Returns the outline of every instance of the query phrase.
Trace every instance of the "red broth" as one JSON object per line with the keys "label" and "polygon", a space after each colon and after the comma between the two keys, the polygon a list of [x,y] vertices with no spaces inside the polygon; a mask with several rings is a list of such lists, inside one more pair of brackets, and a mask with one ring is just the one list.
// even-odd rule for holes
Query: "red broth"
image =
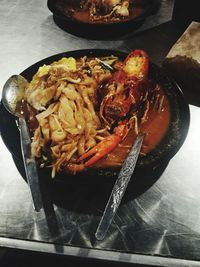
{"label": "red broth", "polygon": [[[146,154],[155,148],[160,142],[164,137],[168,129],[170,121],[170,106],[167,97],[161,88],[159,94],[164,97],[162,108],[160,112],[150,109],[148,112],[148,120],[140,126],[140,131],[145,134],[145,136],[142,147],[141,152],[142,154]],[[123,141],[114,151],[110,153],[104,158],[100,160],[96,163],[95,167],[102,168],[113,167],[117,167],[122,165],[130,150],[133,144],[136,137],[135,131],[131,130],[127,136]]]}

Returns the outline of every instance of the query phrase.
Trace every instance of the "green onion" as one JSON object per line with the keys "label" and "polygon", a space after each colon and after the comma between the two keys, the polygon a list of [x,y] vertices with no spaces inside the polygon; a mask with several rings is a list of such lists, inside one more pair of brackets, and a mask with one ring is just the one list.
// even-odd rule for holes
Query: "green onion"
{"label": "green onion", "polygon": [[114,71],[114,68],[105,62],[97,58],[96,59],[104,69],[111,71]]}

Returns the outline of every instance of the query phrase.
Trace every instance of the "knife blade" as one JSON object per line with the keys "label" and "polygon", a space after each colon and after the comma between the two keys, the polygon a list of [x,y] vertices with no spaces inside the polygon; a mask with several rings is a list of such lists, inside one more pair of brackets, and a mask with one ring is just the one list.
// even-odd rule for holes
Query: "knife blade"
{"label": "knife blade", "polygon": [[18,121],[19,123],[20,137],[20,141],[22,153],[23,160],[26,174],[27,180],[30,190],[32,198],[34,210],[38,212],[42,207],[42,200],[39,183],[39,179],[37,171],[37,167],[36,164],[35,159],[32,155],[31,150],[31,141],[28,128],[25,119],[21,116]]}
{"label": "knife blade", "polygon": [[144,136],[143,134],[139,134],[136,139],[127,158],[126,159],[120,171],[108,201],[102,217],[96,231],[95,236],[97,240],[103,240],[105,237],[108,230],[117,211],[127,187],[136,165],[137,160],[140,152]]}

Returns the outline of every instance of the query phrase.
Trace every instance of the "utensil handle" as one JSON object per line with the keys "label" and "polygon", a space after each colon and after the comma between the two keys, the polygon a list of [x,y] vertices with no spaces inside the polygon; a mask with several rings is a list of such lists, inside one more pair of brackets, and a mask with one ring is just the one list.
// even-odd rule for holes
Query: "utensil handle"
{"label": "utensil handle", "polygon": [[141,147],[143,141],[144,135],[138,135],[130,152],[122,167],[114,186],[107,204],[102,217],[98,226],[95,236],[97,240],[103,240],[110,226],[120,204],[129,182],[135,168],[137,160]]}
{"label": "utensil handle", "polygon": [[20,117],[19,120],[20,139],[22,154],[25,169],[27,181],[29,186],[32,198],[34,210],[38,212],[42,208],[43,204],[42,203],[42,199],[40,190],[39,181],[35,159],[32,155],[31,152],[31,141],[28,128],[26,122],[24,118]]}

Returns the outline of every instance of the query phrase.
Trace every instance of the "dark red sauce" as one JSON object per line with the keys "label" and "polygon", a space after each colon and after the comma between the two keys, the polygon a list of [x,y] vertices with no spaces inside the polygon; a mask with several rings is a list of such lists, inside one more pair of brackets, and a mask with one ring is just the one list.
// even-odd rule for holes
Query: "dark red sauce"
{"label": "dark red sauce", "polygon": [[[151,109],[148,112],[148,118],[140,127],[140,132],[144,133],[145,135],[141,151],[141,153],[146,154],[155,148],[160,142],[164,137],[168,129],[170,121],[170,106],[167,97],[161,88],[159,92],[161,96],[164,96],[164,100],[163,102],[161,111],[159,113],[157,110]],[[103,168],[110,167],[114,167],[121,166],[126,158],[133,144],[136,137],[136,134],[134,130],[131,130],[127,136],[123,141],[117,148],[95,164],[95,167]]]}

